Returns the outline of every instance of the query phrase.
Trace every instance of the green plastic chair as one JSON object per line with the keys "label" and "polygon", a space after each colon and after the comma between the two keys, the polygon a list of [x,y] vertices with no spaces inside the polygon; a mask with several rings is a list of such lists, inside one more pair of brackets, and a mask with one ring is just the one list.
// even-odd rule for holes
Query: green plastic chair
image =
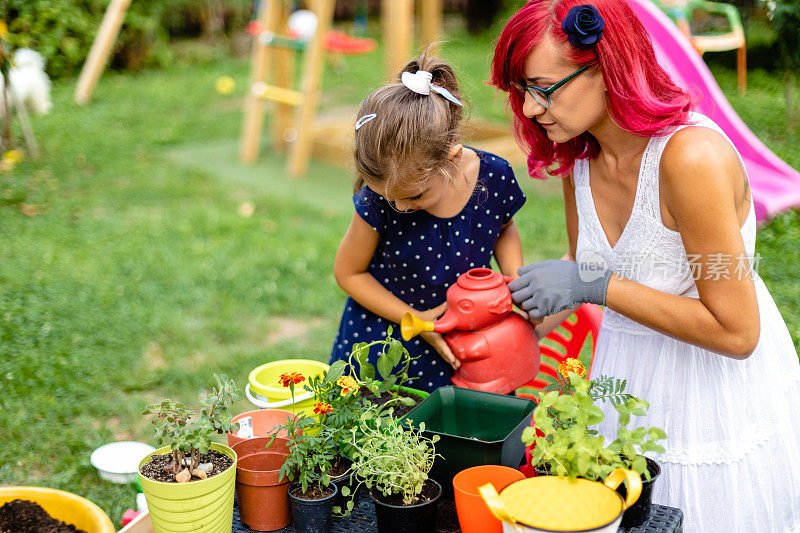
{"label": "green plastic chair", "polygon": [[[650,0],[673,20],[680,29],[685,33],[701,56],[706,52],[737,50],[737,66],[738,88],[741,93],[746,91],[746,42],[742,22],[736,7],[730,4],[700,0]],[[724,17],[728,23],[729,29],[725,31],[696,33],[691,30],[691,21],[696,18],[697,13],[705,13]]]}

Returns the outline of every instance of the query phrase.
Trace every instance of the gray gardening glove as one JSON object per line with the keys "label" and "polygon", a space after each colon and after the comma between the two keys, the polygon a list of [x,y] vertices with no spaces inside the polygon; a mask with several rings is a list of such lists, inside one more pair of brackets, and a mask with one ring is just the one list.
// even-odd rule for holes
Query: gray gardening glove
{"label": "gray gardening glove", "polygon": [[577,262],[562,260],[548,260],[521,267],[518,271],[519,277],[508,284],[514,302],[528,312],[529,316],[534,319],[539,319],[573,307],[580,303],[605,304],[607,288],[612,273],[608,268],[601,272],[580,273]]}

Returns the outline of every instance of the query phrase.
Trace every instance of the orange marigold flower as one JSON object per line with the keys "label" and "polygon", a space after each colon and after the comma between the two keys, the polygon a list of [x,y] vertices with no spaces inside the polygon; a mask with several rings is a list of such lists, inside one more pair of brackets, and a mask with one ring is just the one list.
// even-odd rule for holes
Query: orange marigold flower
{"label": "orange marigold flower", "polygon": [[585,376],[586,370],[583,364],[576,358],[568,358],[558,365],[558,371],[563,377],[568,378],[568,374],[571,372],[576,374],[580,377]]}
{"label": "orange marigold flower", "polygon": [[332,411],[333,409],[331,405],[325,403],[317,402],[314,406],[313,413],[323,415]]}
{"label": "orange marigold flower", "polygon": [[291,384],[298,384],[303,382],[306,378],[300,372],[292,371],[281,374],[278,383],[282,385],[283,387],[287,387]]}

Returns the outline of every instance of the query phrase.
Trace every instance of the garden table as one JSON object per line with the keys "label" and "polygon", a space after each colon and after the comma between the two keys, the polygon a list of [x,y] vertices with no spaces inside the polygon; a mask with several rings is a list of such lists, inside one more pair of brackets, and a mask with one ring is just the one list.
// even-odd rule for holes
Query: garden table
{"label": "garden table", "polygon": [[[373,506],[371,499],[366,492],[359,493],[359,504],[349,518],[334,518],[332,533],[377,533],[378,529]],[[682,533],[683,513],[678,509],[654,504],[647,522],[639,527],[627,529],[620,528],[619,533]],[[453,500],[440,499],[438,508],[436,529],[437,533],[453,533],[460,532]],[[238,509],[234,507],[234,516],[232,533],[249,533],[253,531],[240,523]],[[290,525],[278,531],[282,533],[294,533],[294,526]]]}

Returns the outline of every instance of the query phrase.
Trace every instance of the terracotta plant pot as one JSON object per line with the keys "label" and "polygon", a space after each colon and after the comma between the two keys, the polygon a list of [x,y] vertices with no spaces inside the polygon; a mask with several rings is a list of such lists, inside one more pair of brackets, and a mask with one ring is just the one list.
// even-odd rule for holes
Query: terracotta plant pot
{"label": "terracotta plant pot", "polygon": [[[295,415],[289,411],[277,409],[256,409],[258,410],[248,411],[237,415],[233,418],[233,422],[238,422],[243,418],[250,417],[252,421],[253,437],[264,437],[271,434],[275,427],[281,425],[286,424],[288,419],[292,419]],[[245,439],[237,436],[236,434],[228,433],[227,435],[228,446],[232,447]],[[288,437],[288,432],[284,429],[277,434],[277,437]]]}
{"label": "terracotta plant pot", "polygon": [[258,531],[272,531],[286,527],[291,521],[291,517],[288,498],[289,479],[280,480],[280,470],[289,454],[289,440],[284,438],[275,438],[270,447],[266,448],[267,443],[272,439],[265,437],[257,437],[243,441],[232,447],[239,457],[237,465],[235,486],[241,521],[251,529]]}
{"label": "terracotta plant pot", "polygon": [[370,493],[374,502],[378,529],[379,533],[404,533],[408,532],[421,533],[434,533],[438,501],[442,494],[442,486],[434,480],[429,478],[428,482],[434,483],[438,491],[435,497],[428,501],[413,505],[393,505],[380,501],[374,494]]}
{"label": "terracotta plant pot", "polygon": [[[234,460],[234,464],[224,472],[203,480],[180,484],[154,481],[140,474],[139,478],[147,501],[150,517],[156,533],[181,532],[225,533],[231,531],[233,516],[234,482],[237,463],[236,453],[230,448],[221,444],[212,443],[212,449],[224,453]],[[171,451],[168,446],[159,449],[148,455],[140,462],[139,469],[148,462],[153,454],[166,454]]]}
{"label": "terracotta plant pot", "polygon": [[300,484],[295,483],[289,487],[289,497],[294,523],[294,528],[296,533],[326,533],[331,531],[332,527],[332,512],[334,504],[334,500],[338,492],[337,485],[331,484],[329,488],[333,491],[330,495],[320,499],[307,499],[299,496]]}

